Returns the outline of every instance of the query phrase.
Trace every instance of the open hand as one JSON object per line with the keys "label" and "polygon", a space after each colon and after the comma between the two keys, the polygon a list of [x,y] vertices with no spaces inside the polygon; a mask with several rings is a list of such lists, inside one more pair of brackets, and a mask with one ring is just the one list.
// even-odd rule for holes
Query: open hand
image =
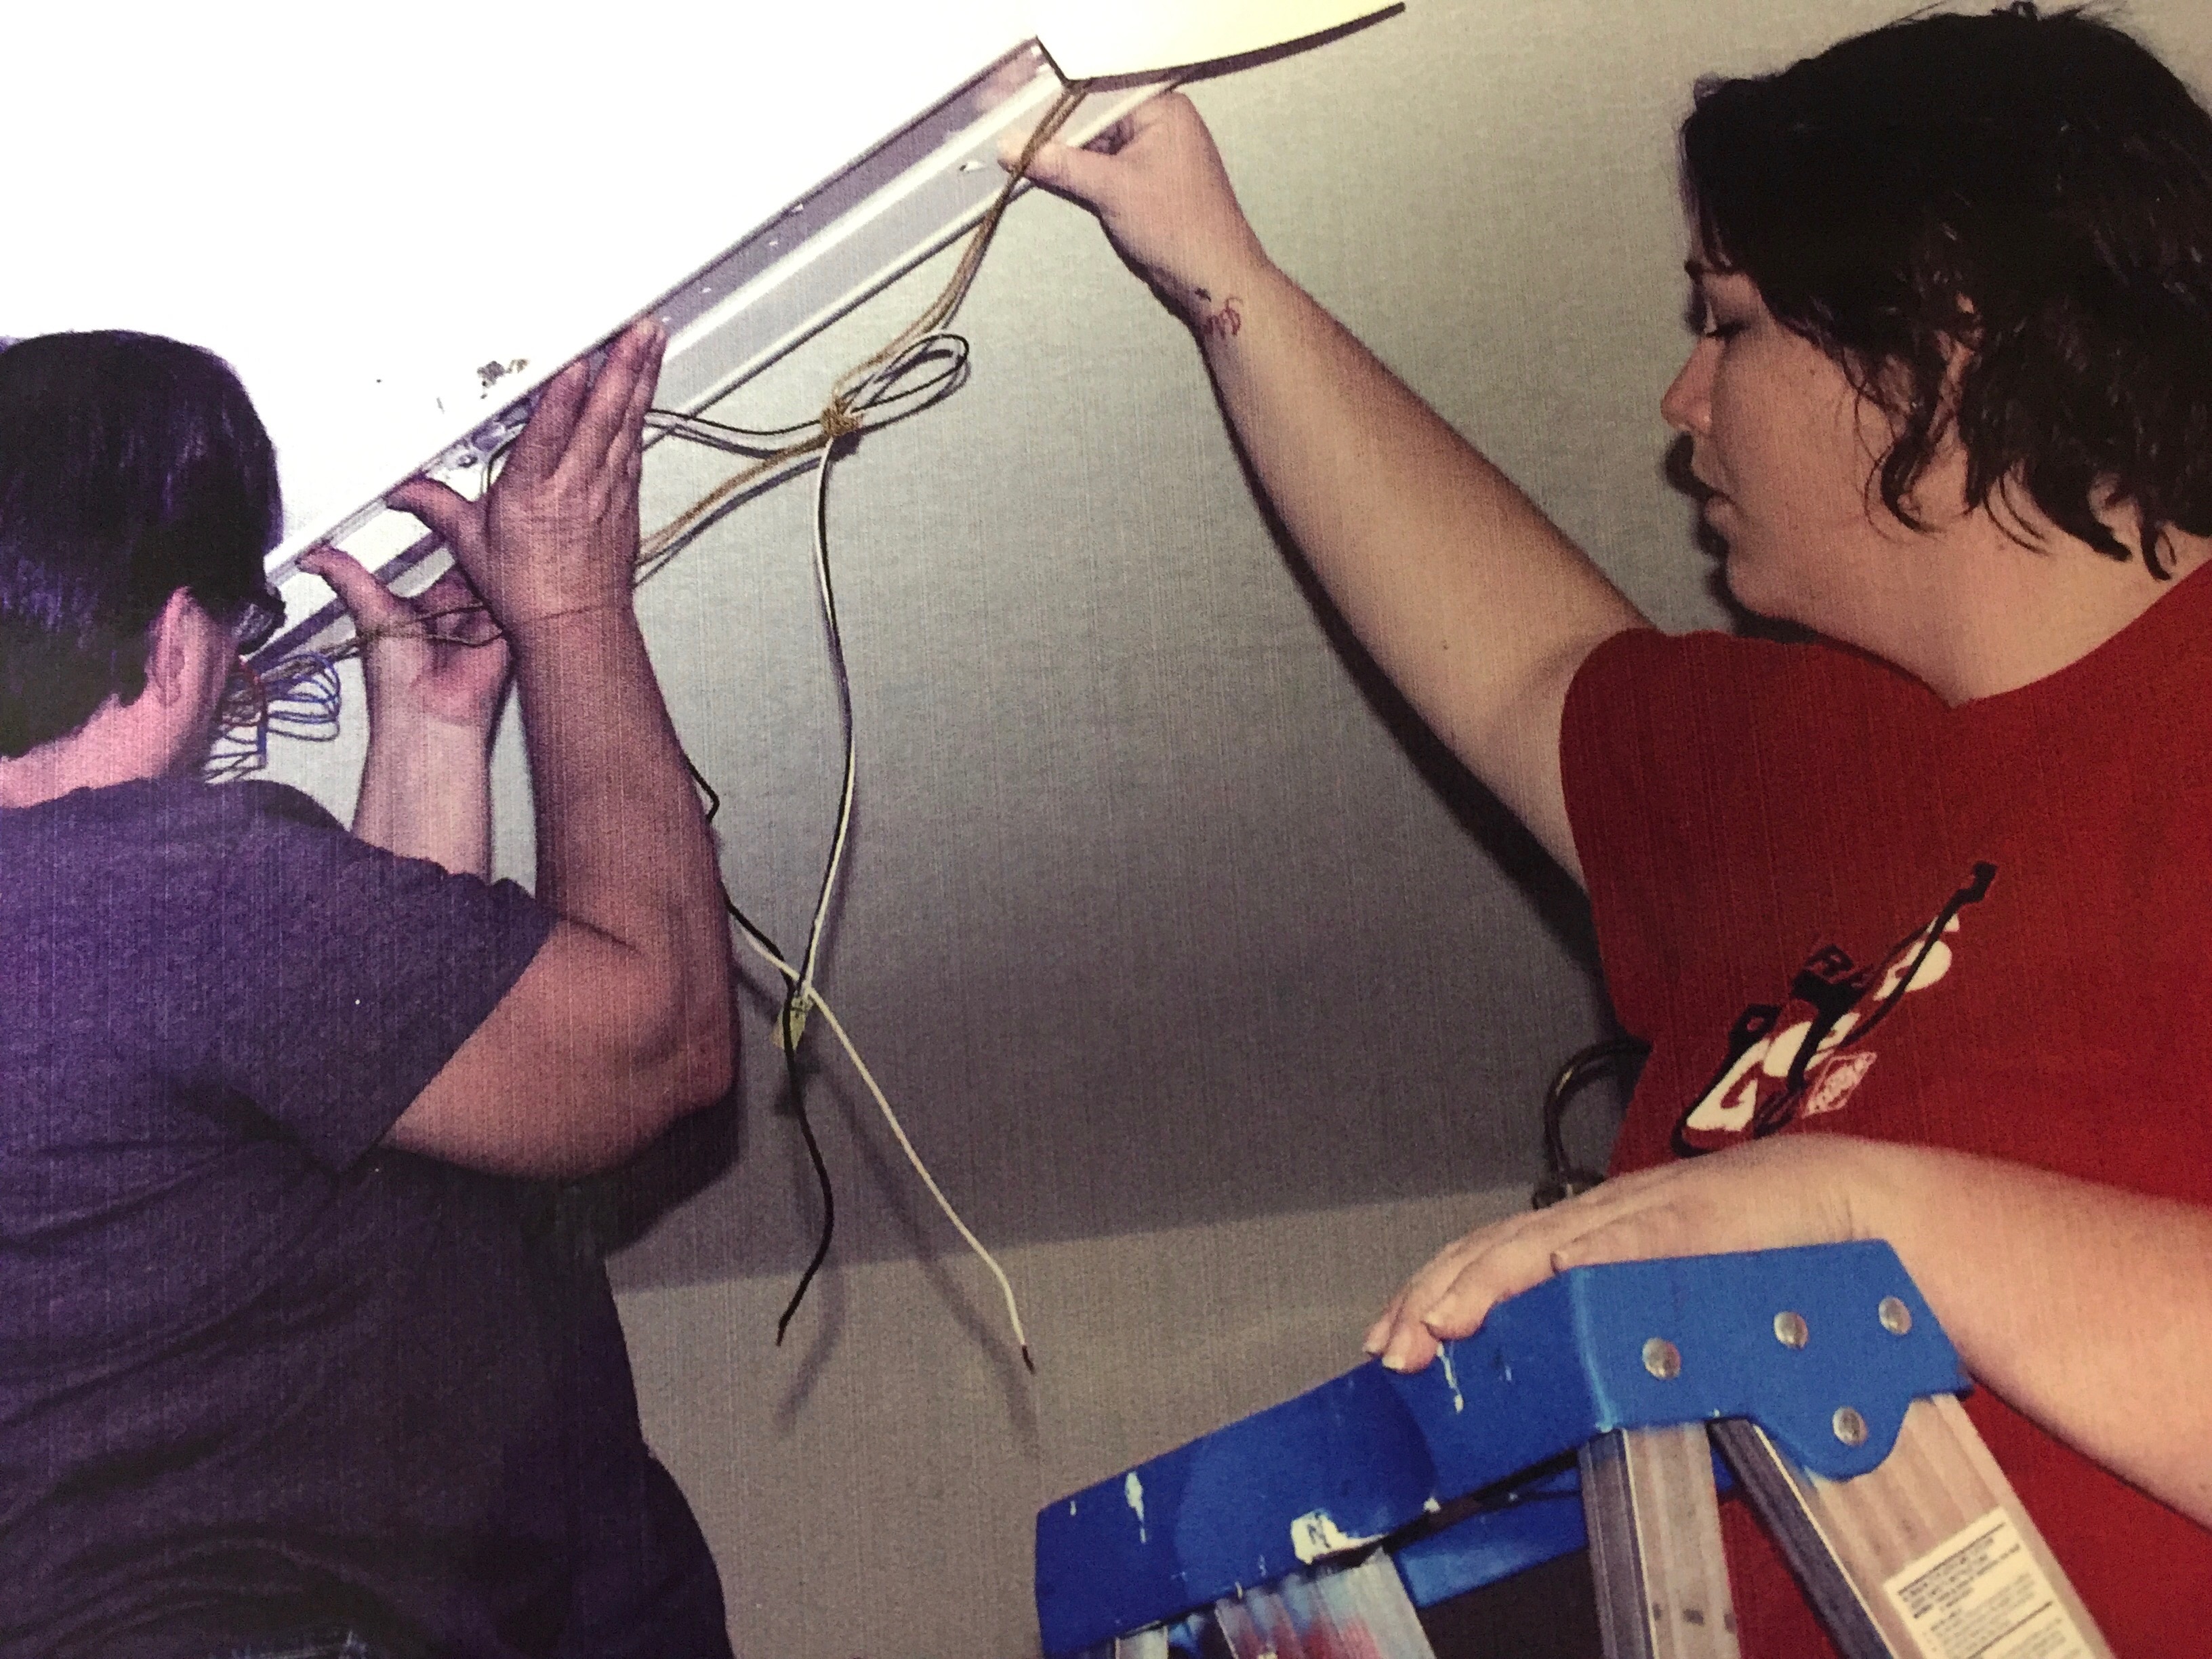
{"label": "open hand", "polygon": [[472,502],[434,481],[416,480],[392,493],[391,503],[421,518],[446,540],[471,583],[509,637],[539,619],[629,602],[638,544],[643,419],[653,393],[666,337],[650,318],[628,328],[611,346],[595,377],[583,360],[571,364],[546,385],[527,426],[509,453],[506,465],[483,500]]}
{"label": "open hand", "polygon": [[1435,1358],[1441,1341],[1472,1334],[1494,1305],[1566,1268],[1626,1261],[1842,1242],[1868,1237],[1866,1199],[1878,1190],[1870,1143],[1826,1133],[1783,1136],[1613,1179],[1576,1199],[1473,1231],[1443,1249],[1398,1291],[1365,1334],[1365,1349],[1396,1370],[1419,1371]]}
{"label": "open hand", "polygon": [[1217,313],[1218,306],[1268,262],[1237,199],[1217,148],[1196,107],[1181,93],[1169,93],[1143,104],[1080,149],[1052,141],[1042,146],[1030,165],[1028,177],[1094,210],[1115,248],[1186,317],[1200,324]]}

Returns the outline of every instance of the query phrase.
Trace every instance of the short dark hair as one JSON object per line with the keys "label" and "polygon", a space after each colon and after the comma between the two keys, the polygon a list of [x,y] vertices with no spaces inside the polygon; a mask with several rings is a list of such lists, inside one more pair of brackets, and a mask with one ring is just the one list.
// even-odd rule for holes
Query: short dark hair
{"label": "short dark hair", "polygon": [[2158,577],[2167,531],[2212,535],[2212,115],[2145,46],[2083,8],[2044,15],[2023,3],[1987,15],[1922,14],[1853,38],[1770,76],[1704,82],[1680,134],[1685,194],[1706,259],[1752,278],[1777,319],[1827,353],[1893,422],[1897,435],[1878,472],[1888,508],[1917,526],[1906,497],[1953,430],[1967,456],[1966,504],[1979,508],[2014,481],[2057,526],[2117,559],[2129,555],[2094,510],[2107,496],[2136,514],[2146,563]]}
{"label": "short dark hair", "polygon": [[0,350],[0,756],[13,757],[78,728],[112,696],[128,704],[144,690],[148,632],[171,593],[185,588],[218,620],[234,616],[264,591],[262,558],[281,537],[281,502],[273,447],[238,378],[222,360],[203,349],[151,335],[108,331],[51,335],[17,341]]}

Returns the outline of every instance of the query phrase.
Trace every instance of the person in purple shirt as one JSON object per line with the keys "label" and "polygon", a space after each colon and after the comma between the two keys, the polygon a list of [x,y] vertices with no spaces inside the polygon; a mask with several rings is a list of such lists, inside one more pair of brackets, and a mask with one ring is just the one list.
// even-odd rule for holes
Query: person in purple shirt
{"label": "person in purple shirt", "polygon": [[[620,1330],[593,1243],[559,1182],[614,1165],[732,1081],[732,971],[713,848],[630,605],[642,425],[664,340],[647,324],[623,336],[595,378],[577,366],[553,381],[499,481],[479,503],[420,481],[394,496],[446,537],[463,573],[412,607],[338,553],[310,555],[368,632],[369,744],[351,832],[299,793],[261,781],[215,786],[199,778],[228,678],[283,613],[261,571],[281,524],[274,453],[242,388],[219,359],[175,342],[124,333],[46,336],[0,349],[0,1656],[214,1659],[214,1656],[727,1656],[720,1583],[689,1507],[643,1445]],[[537,891],[489,879],[489,735],[510,674],[520,702],[538,817]],[[473,589],[496,624],[474,646],[429,636],[422,616]]]}

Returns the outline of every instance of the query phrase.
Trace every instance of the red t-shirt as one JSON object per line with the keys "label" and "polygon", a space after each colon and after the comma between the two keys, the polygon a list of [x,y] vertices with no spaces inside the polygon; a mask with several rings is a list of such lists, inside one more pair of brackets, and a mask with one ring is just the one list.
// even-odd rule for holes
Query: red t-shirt
{"label": "red t-shirt", "polygon": [[[2099,650],[2031,686],[1953,708],[1888,665],[1839,647],[1634,631],[1601,646],[1573,682],[1561,737],[1565,788],[1611,994],[1624,1028],[1654,1043],[1613,1159],[1621,1172],[1771,1133],[1837,1133],[1963,1150],[2201,1204],[2212,1202],[2212,574],[2192,575]],[[2212,1644],[2212,1534],[2075,1453],[1983,1389],[1968,1411],[2119,1656],[2167,1656]],[[1831,1653],[1780,1557],[1740,1504],[1724,1514],[1747,1659]]]}

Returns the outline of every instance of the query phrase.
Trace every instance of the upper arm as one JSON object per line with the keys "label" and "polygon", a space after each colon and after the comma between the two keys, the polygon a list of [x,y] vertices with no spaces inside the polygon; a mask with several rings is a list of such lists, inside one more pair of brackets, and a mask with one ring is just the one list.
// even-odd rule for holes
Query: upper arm
{"label": "upper arm", "polygon": [[1632,611],[1616,619],[1595,620],[1588,629],[1553,641],[1547,650],[1531,655],[1510,693],[1491,704],[1485,724],[1452,745],[1568,874],[1586,888],[1588,884],[1577,850],[1566,802],[1562,756],[1566,699],[1577,673],[1596,647],[1620,634],[1645,624]]}
{"label": "upper arm", "polygon": [[392,1124],[386,1144],[474,1168],[518,1176],[572,1176],[611,1167],[645,1145],[677,1117],[720,1097],[730,1084],[730,1036],[687,1008],[685,988],[648,969],[640,953],[592,927],[565,921],[557,922],[526,970]]}

